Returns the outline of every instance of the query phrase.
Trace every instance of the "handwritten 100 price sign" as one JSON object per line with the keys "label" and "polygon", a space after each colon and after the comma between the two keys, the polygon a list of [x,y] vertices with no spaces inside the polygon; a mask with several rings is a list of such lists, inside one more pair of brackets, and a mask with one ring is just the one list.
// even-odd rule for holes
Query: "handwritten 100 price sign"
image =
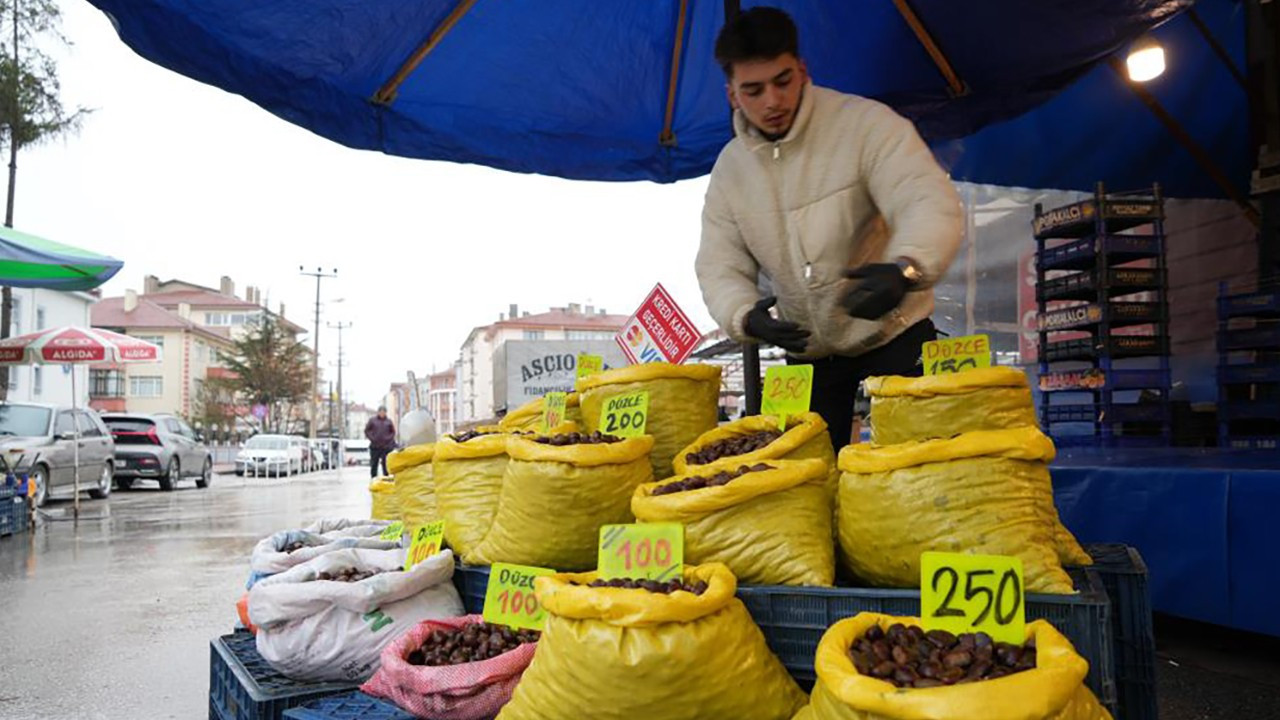
{"label": "handwritten 100 price sign", "polygon": [[607,580],[619,578],[666,581],[681,578],[683,569],[683,525],[679,523],[638,523],[622,525],[606,525],[601,527],[598,554],[598,570],[601,578]]}
{"label": "handwritten 100 price sign", "polygon": [[537,577],[553,575],[555,571],[551,569],[502,563],[496,563],[491,566],[482,615],[485,622],[541,631],[545,624],[547,612],[538,601],[534,589],[534,581]]}

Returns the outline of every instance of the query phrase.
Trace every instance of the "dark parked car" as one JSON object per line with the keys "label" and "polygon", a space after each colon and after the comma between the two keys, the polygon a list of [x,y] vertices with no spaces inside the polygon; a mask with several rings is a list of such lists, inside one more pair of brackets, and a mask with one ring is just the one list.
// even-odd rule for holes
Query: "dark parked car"
{"label": "dark parked car", "polygon": [[138,479],[157,479],[162,490],[172,490],[181,479],[193,478],[197,487],[206,488],[211,481],[213,464],[210,451],[185,422],[176,416],[165,414],[109,413],[102,416],[115,441],[115,480],[118,487],[128,490]]}
{"label": "dark parked car", "polygon": [[[0,402],[0,451],[9,455],[9,461],[24,470],[28,469],[35,486],[34,504],[39,507],[50,497],[73,497],[77,473],[81,491],[88,491],[93,498],[105,498],[110,494],[114,445],[107,429],[96,414],[85,410],[36,403],[14,402]],[[77,445],[79,465],[75,464]]]}

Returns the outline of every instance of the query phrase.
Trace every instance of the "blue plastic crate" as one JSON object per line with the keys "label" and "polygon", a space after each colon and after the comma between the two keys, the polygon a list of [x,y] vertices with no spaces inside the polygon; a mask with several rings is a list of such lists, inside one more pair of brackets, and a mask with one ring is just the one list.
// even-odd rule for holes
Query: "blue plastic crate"
{"label": "blue plastic crate", "polygon": [[1158,715],[1156,695],[1155,644],[1147,569],[1137,549],[1120,544],[1095,544],[1085,548],[1095,562],[1091,569],[1100,577],[1111,602],[1111,613],[1118,714],[1124,720],[1156,720]]}
{"label": "blue plastic crate", "polygon": [[1220,446],[1226,448],[1234,450],[1259,451],[1275,451],[1280,450],[1280,437],[1273,437],[1262,436],[1258,437],[1226,435],[1220,439]]}
{"label": "blue plastic crate", "polygon": [[1219,330],[1218,347],[1220,352],[1280,348],[1280,324],[1268,323],[1251,328],[1235,329]]}
{"label": "blue plastic crate", "polygon": [[319,698],[349,692],[357,687],[357,683],[315,683],[292,680],[276,672],[257,652],[254,636],[246,631],[218,637],[211,642],[210,679],[210,717],[219,720],[280,720],[285,710]]}
{"label": "blue plastic crate", "polygon": [[402,710],[394,704],[357,691],[349,693],[322,698],[284,712],[283,717],[292,720],[416,720],[414,715]]}
{"label": "blue plastic crate", "polygon": [[1218,378],[1220,383],[1227,384],[1242,384],[1275,383],[1280,382],[1280,364],[1266,363],[1249,363],[1247,364],[1223,364],[1218,369]]}
{"label": "blue plastic crate", "polygon": [[1225,319],[1236,317],[1274,317],[1280,314],[1280,291],[1259,292],[1222,296],[1218,300],[1219,319]]}
{"label": "blue plastic crate", "polygon": [[[920,611],[920,592],[912,589],[828,588],[781,586],[740,585],[737,593],[762,631],[770,647],[791,674],[807,691],[815,681],[814,657],[819,640],[833,623],[863,612],[873,612],[897,616],[918,616]],[[1110,604],[1104,585],[1096,572],[1075,570],[1072,574],[1079,592],[1073,595],[1027,594],[1026,599],[1026,616],[1028,620],[1042,619],[1050,622],[1072,642],[1077,652],[1089,661],[1088,686],[1107,707],[1114,710],[1116,698]]]}
{"label": "blue plastic crate", "polygon": [[482,614],[490,572],[489,566],[471,566],[457,562],[453,578],[454,583],[461,597],[465,609],[468,614]]}
{"label": "blue plastic crate", "polygon": [[20,496],[10,495],[9,497],[0,499],[0,536],[14,535],[28,531],[29,520],[26,499]]}

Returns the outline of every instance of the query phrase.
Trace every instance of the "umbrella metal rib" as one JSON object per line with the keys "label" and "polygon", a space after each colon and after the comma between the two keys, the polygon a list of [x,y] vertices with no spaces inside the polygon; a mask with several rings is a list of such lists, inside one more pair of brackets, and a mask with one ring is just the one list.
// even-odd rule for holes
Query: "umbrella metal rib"
{"label": "umbrella metal rib", "polygon": [[397,71],[374,95],[373,102],[380,105],[389,106],[396,98],[399,88],[408,77],[472,7],[477,0],[461,0],[458,4],[432,33],[424,43],[416,49]]}
{"label": "umbrella metal rib", "polygon": [[953,97],[961,97],[969,94],[969,89],[956,72],[952,65],[907,0],[893,0],[895,6],[948,83],[950,91]]}
{"label": "umbrella metal rib", "polygon": [[688,0],[681,0],[673,47],[671,69],[665,106],[664,123],[662,132],[659,139],[660,144],[666,147],[674,147],[677,143],[672,128],[675,104],[683,50],[684,37],[687,20]]}

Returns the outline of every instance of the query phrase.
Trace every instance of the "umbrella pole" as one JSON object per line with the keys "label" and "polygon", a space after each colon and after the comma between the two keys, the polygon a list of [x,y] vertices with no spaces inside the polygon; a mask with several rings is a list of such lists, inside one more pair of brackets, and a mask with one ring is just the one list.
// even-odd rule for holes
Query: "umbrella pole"
{"label": "umbrella pole", "polygon": [[[80,505],[79,460],[79,450],[80,434],[78,418],[73,411],[73,421],[75,430],[75,438],[73,446],[73,467],[74,489],[74,517],[78,521]],[[72,411],[77,409],[78,400],[76,392],[76,376],[75,369],[73,366],[71,376],[72,400]]]}

